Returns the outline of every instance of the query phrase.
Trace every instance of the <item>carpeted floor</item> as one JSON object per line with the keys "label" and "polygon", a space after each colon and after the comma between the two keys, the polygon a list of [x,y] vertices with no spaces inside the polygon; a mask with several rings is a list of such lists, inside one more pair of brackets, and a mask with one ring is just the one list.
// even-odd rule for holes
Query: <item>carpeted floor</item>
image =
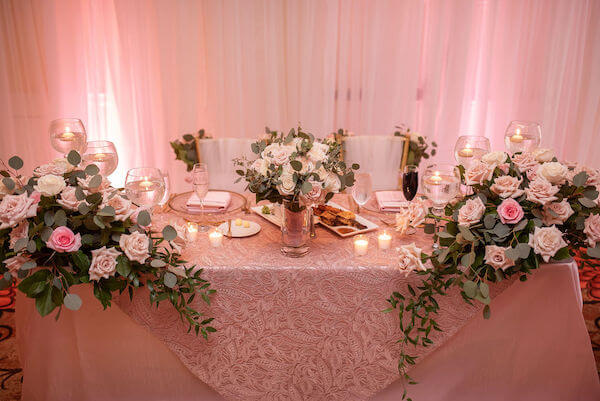
{"label": "carpeted floor", "polygon": [[[20,399],[22,381],[23,377],[16,350],[14,311],[14,289],[0,291],[0,401],[15,401]],[[600,373],[600,270],[587,268],[579,272],[584,300],[583,312],[594,352],[599,373]]]}

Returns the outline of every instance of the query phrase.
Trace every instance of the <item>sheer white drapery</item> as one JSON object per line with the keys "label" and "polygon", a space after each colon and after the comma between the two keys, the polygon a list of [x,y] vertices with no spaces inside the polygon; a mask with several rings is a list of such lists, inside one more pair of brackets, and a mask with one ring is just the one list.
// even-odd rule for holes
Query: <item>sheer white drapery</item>
{"label": "sheer white drapery", "polygon": [[[47,126],[51,118],[77,116],[87,125],[90,138],[114,140],[123,158],[113,178],[119,183],[128,167],[152,164],[169,169],[173,177],[181,178],[184,165],[174,161],[167,141],[202,126],[217,137],[255,137],[265,126],[285,130],[298,123],[322,136],[341,126],[359,134],[389,134],[401,122],[441,143],[440,157],[449,160],[455,138],[464,133],[488,135],[494,148],[502,148],[502,134],[510,119],[538,120],[543,124],[543,145],[554,147],[564,159],[576,159],[598,166],[592,154],[600,145],[600,0],[468,1],[247,1],[177,1],[5,0],[0,3],[0,118],[2,122],[0,158],[20,153],[32,164],[48,160]],[[182,182],[175,182],[175,189],[182,189]]]}

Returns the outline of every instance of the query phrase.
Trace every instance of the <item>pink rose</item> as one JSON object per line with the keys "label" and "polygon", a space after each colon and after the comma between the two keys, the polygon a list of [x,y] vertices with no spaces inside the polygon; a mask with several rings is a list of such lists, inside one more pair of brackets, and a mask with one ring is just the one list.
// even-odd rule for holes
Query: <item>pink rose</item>
{"label": "pink rose", "polygon": [[510,248],[493,245],[486,245],[485,250],[485,263],[491,266],[495,269],[500,269],[505,270],[509,267],[514,266],[514,261],[510,259],[506,256],[505,251]]}
{"label": "pink rose", "polygon": [[139,262],[140,264],[144,264],[147,258],[150,257],[149,248],[149,240],[148,236],[139,232],[135,232],[129,235],[123,234],[120,238],[119,244],[122,249],[129,260]]}
{"label": "pink rose", "polygon": [[468,185],[483,184],[484,181],[488,181],[492,179],[495,166],[479,161],[475,161],[465,172],[465,183]]}
{"label": "pink rose", "polygon": [[26,192],[19,195],[5,195],[0,202],[0,230],[6,228],[13,227],[26,218],[30,218],[35,216],[37,212],[38,200],[34,197],[29,197]]}
{"label": "pink rose", "polygon": [[547,203],[543,208],[542,213],[542,219],[544,224],[548,226],[555,224],[563,224],[574,212],[571,206],[567,200],[562,200],[564,201],[558,202]]}
{"label": "pink rose", "polygon": [[504,176],[498,177],[494,180],[494,184],[490,188],[490,190],[498,195],[502,198],[516,198],[522,195],[525,192],[519,188],[522,182],[522,178],[513,177],[506,175]]}
{"label": "pink rose", "polygon": [[519,222],[524,216],[524,212],[521,206],[518,202],[511,198],[507,198],[497,207],[497,211],[501,221],[504,224],[515,224]]}
{"label": "pink rose", "polygon": [[559,192],[559,188],[553,185],[548,181],[542,177],[538,177],[533,181],[530,182],[528,188],[525,189],[525,192],[529,201],[543,205],[558,199],[555,194]]}
{"label": "pink rose", "polygon": [[9,247],[14,250],[17,241],[21,239],[28,238],[29,222],[26,220],[20,222],[17,226],[12,229],[10,233],[10,238]]}
{"label": "pink rose", "polygon": [[33,191],[30,196],[30,198],[34,200],[35,203],[39,203],[41,199],[41,193],[37,191]]}
{"label": "pink rose", "polygon": [[587,235],[587,242],[590,247],[596,247],[596,244],[600,243],[600,214],[592,214],[585,220],[583,232]]}
{"label": "pink rose", "polygon": [[523,153],[512,155],[512,161],[517,167],[521,172],[525,172],[529,170],[538,166],[539,164],[533,154],[529,152],[523,152]]}
{"label": "pink rose", "polygon": [[81,246],[81,238],[80,234],[74,234],[68,227],[62,226],[55,229],[46,243],[47,247],[56,251],[57,252],[74,252],[78,250]]}
{"label": "pink rose", "polygon": [[33,170],[33,174],[38,177],[49,175],[63,176],[67,171],[66,167],[62,164],[49,163],[39,166]]}
{"label": "pink rose", "polygon": [[4,260],[3,262],[8,270],[14,278],[18,277],[17,273],[26,262],[32,261],[31,258],[22,254],[19,254],[15,256]]}
{"label": "pink rose", "polygon": [[123,197],[117,193],[104,192],[103,196],[103,200],[100,206],[99,205],[100,210],[105,207],[110,206],[115,210],[115,220],[119,221],[123,221],[127,220],[135,210],[131,201]]}
{"label": "pink rose", "polygon": [[409,219],[409,225],[412,227],[417,227],[423,223],[428,213],[428,209],[427,205],[423,202],[419,200],[413,200],[409,205],[407,214]]}
{"label": "pink rose", "polygon": [[106,279],[115,274],[117,262],[116,258],[122,253],[114,248],[108,248],[104,247],[91,251],[92,259],[89,271],[90,280],[98,281],[102,278]]}
{"label": "pink rose", "polygon": [[402,247],[397,248],[398,256],[398,267],[406,272],[407,276],[412,270],[421,270],[423,271],[427,269],[423,264],[421,258],[421,249],[417,247],[414,242],[410,244],[401,246]]}
{"label": "pink rose", "polygon": [[110,182],[104,177],[102,177],[102,179],[101,183],[98,187],[92,188],[89,187],[89,183],[93,176],[88,176],[84,179],[80,178],[76,178],[79,185],[80,186],[91,193],[98,193],[96,192],[104,193],[110,190],[111,189]]}
{"label": "pink rose", "polygon": [[459,210],[458,217],[458,221],[459,225],[468,226],[478,223],[481,219],[485,211],[485,206],[479,197],[475,197],[466,201],[466,202]]}
{"label": "pink rose", "polygon": [[498,167],[504,174],[508,174],[510,167],[511,166],[507,163],[502,163],[504,164],[500,164]]}
{"label": "pink rose", "polygon": [[539,168],[539,166],[535,166],[535,167],[530,169],[526,172],[527,178],[531,181],[532,181],[536,180],[538,176],[537,172]]}
{"label": "pink rose", "polygon": [[548,262],[550,258],[554,256],[558,250],[568,245],[566,243],[562,237],[562,233],[554,226],[541,228],[539,227],[535,227],[534,235],[530,235],[528,244],[532,247],[535,253],[541,256],[545,262]]}
{"label": "pink rose", "polygon": [[75,194],[76,190],[76,187],[68,186],[61,192],[60,197],[57,201],[58,204],[62,206],[66,209],[73,211],[77,211],[79,206],[83,202],[78,200]]}

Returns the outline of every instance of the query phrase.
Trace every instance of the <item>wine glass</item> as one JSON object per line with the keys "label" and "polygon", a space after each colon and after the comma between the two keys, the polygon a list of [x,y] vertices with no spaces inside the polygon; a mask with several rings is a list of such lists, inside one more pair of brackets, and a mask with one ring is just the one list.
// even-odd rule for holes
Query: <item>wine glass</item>
{"label": "wine glass", "polygon": [[118,165],[118,155],[113,142],[102,140],[92,141],[87,142],[87,147],[83,159],[86,164],[95,164],[99,169],[99,173],[103,176],[108,176],[114,172]]}
{"label": "wine glass", "polygon": [[459,136],[455,144],[454,153],[455,158],[458,164],[462,165],[466,168],[470,167],[473,162],[481,159],[483,155],[490,152],[491,149],[489,139],[484,136],[462,135],[464,136]]}
{"label": "wine glass", "polygon": [[151,208],[159,204],[164,197],[165,189],[165,184],[163,176],[158,168],[145,167],[133,168],[127,172],[125,183],[125,191],[129,199],[135,204],[141,207]]}
{"label": "wine glass", "polygon": [[[208,192],[209,188],[209,180],[208,167],[206,163],[198,163],[194,165],[192,172],[192,183],[195,193],[200,201],[200,207],[202,211],[204,204],[204,199]],[[207,232],[210,227],[206,225],[199,225],[199,231],[203,232]]]}
{"label": "wine glass", "polygon": [[52,147],[57,151],[65,155],[67,155],[72,150],[74,150],[81,154],[85,151],[87,138],[85,128],[81,120],[73,118],[62,118],[51,121],[49,129],[49,133]]}
{"label": "wine glass", "polygon": [[402,187],[403,193],[407,201],[411,201],[416,195],[418,188],[418,166],[412,165],[408,165],[403,168]]}
{"label": "wine glass", "polygon": [[511,154],[519,152],[532,151],[538,148],[541,142],[541,128],[540,124],[536,122],[519,121],[511,121],[505,132],[505,138],[504,136],[506,150]]}
{"label": "wine glass", "polygon": [[164,169],[159,169],[163,177],[164,182],[165,184],[165,188],[164,195],[160,202],[159,201],[159,205],[163,206],[168,202],[170,195],[171,191],[170,190],[171,183],[170,182],[170,178],[169,174],[167,170],[163,168]]}
{"label": "wine glass", "polygon": [[[460,181],[460,174],[458,168],[452,164],[445,163],[431,165],[427,167],[422,177],[421,185],[425,196],[431,200],[433,204],[432,209],[435,216],[442,216],[445,207],[448,202],[455,198],[459,191]],[[435,231],[436,235],[434,244],[434,248],[438,249],[437,238],[437,232],[438,228],[437,219],[435,219]]]}
{"label": "wine glass", "polygon": [[370,173],[359,173],[355,175],[355,182],[352,188],[352,196],[357,205],[357,213],[361,212],[360,211],[360,207],[367,203],[371,196],[372,192],[372,179]]}

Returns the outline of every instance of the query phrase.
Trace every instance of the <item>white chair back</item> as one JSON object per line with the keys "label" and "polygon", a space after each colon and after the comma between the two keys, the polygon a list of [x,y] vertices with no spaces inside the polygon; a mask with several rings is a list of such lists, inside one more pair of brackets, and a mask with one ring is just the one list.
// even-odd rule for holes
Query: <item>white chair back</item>
{"label": "white chair back", "polygon": [[251,145],[257,139],[229,138],[218,138],[214,139],[202,139],[197,141],[197,149],[200,161],[207,164],[209,173],[210,189],[219,189],[239,192],[243,192],[246,186],[246,181],[241,181],[236,184],[235,181],[240,176],[235,173],[236,168],[233,163],[233,159],[239,158],[245,156],[249,159],[253,159],[255,155],[251,152]]}
{"label": "white chair back", "polygon": [[343,143],[344,153],[344,159],[347,164],[357,163],[361,166],[359,172],[371,173],[373,186],[373,190],[393,190],[398,188],[399,176],[399,171],[403,158],[405,139],[402,137],[391,136],[358,136],[344,137]]}

